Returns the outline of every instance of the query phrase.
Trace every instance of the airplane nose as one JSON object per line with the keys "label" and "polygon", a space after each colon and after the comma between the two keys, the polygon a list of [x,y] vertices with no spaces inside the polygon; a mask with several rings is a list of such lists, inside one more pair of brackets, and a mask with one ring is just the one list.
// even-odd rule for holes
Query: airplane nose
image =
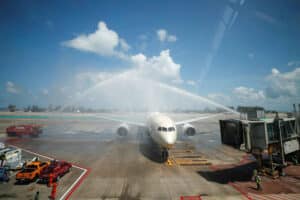
{"label": "airplane nose", "polygon": [[174,139],[170,137],[166,137],[165,140],[165,141],[168,145],[173,144],[174,144]]}
{"label": "airplane nose", "polygon": [[176,133],[171,133],[169,132],[168,134],[162,135],[162,138],[163,142],[166,146],[167,147],[171,146],[175,143],[176,139]]}

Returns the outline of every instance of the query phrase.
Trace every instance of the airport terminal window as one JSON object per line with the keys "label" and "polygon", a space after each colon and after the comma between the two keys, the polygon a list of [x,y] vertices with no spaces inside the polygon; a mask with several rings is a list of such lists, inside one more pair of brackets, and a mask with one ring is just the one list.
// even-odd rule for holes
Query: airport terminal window
{"label": "airport terminal window", "polygon": [[295,131],[295,121],[284,121],[282,122],[281,123],[280,128],[283,139],[289,138],[290,137],[294,135]]}
{"label": "airport terminal window", "polygon": [[287,126],[287,131],[288,135],[290,135],[291,136],[292,134],[293,136],[296,131],[295,130],[295,121],[289,121],[285,124],[287,124],[286,128]]}
{"label": "airport terminal window", "polygon": [[269,138],[270,141],[275,140],[273,128],[273,124],[267,124],[267,130]]}
{"label": "airport terminal window", "polygon": [[285,139],[289,136],[287,136],[286,126],[284,122],[282,122],[281,126],[280,124],[280,129],[282,136],[283,139]]}

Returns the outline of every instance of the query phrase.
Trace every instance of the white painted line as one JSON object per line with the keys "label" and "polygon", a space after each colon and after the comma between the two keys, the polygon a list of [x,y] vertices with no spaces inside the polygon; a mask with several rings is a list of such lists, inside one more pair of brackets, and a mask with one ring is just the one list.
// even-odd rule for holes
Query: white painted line
{"label": "white painted line", "polygon": [[77,166],[73,166],[83,170],[83,174],[82,172],[81,175],[77,178],[75,182],[73,182],[73,183],[68,189],[62,196],[60,199],[61,200],[63,200],[66,196],[73,188],[80,180],[87,172],[87,170],[79,167]]}
{"label": "white painted line", "polygon": [[14,145],[8,145],[10,146],[21,149],[22,150],[27,152],[38,156],[43,157],[49,160],[53,160],[53,158],[46,156],[33,152],[29,150],[24,149]]}
{"label": "white painted line", "polygon": [[[75,186],[80,180],[87,172],[88,170],[73,164],[72,163],[72,167],[79,169],[83,171],[80,175],[67,190],[61,197],[59,200],[63,200],[68,194]],[[49,160],[53,160],[55,158],[53,158],[43,155],[37,153],[23,148],[17,147],[19,146],[11,145],[10,143],[9,147],[10,146],[21,149],[23,151],[30,153],[34,155],[38,155],[37,156],[45,158]]]}

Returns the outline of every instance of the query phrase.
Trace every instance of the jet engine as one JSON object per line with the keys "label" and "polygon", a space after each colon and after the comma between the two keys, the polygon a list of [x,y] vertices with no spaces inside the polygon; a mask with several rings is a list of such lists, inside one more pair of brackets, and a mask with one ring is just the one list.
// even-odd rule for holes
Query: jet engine
{"label": "jet engine", "polygon": [[117,129],[117,131],[116,131],[118,135],[123,137],[128,135],[129,130],[129,126],[125,123],[122,124],[121,123]]}
{"label": "jet engine", "polygon": [[186,123],[188,124],[184,124],[183,127],[183,131],[184,135],[189,136],[194,136],[196,134],[196,130],[194,126],[190,124]]}

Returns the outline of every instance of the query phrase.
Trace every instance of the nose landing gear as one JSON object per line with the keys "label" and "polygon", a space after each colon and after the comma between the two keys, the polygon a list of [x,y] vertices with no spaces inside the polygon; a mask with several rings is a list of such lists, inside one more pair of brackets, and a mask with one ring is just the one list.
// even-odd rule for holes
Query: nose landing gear
{"label": "nose landing gear", "polygon": [[162,157],[161,155],[162,161],[162,162],[166,162],[168,160],[169,154],[168,150],[167,149],[163,149],[162,152]]}

